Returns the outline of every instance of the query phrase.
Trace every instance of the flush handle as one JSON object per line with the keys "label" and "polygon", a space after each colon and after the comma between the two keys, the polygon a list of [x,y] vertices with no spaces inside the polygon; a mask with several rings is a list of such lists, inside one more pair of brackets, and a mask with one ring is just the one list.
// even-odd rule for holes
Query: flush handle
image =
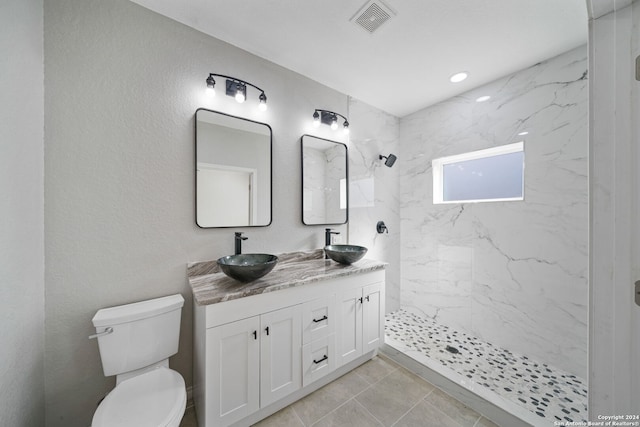
{"label": "flush handle", "polygon": [[89,336],[88,338],[91,339],[99,338],[99,337],[113,333],[113,328],[111,327],[107,327],[103,332],[97,333]]}
{"label": "flush handle", "polygon": [[636,305],[640,306],[640,280],[639,280],[635,282],[635,301]]}

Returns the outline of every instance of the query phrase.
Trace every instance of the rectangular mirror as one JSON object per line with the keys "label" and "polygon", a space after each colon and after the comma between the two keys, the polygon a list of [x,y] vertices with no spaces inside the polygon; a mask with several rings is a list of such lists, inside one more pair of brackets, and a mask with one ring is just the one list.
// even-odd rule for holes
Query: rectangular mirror
{"label": "rectangular mirror", "polygon": [[269,125],[205,109],[197,109],[196,117],[196,224],[203,228],[267,226],[271,223],[272,208],[272,132]]}
{"label": "rectangular mirror", "polygon": [[347,223],[348,219],[348,160],[347,146],[344,144],[304,134],[301,139],[302,171],[302,222],[306,225],[334,225]]}

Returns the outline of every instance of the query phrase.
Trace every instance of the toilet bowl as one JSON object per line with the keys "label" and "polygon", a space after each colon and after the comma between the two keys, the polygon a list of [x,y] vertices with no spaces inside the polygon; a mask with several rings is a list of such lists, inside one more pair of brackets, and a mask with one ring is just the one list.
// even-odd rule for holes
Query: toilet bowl
{"label": "toilet bowl", "polygon": [[184,379],[176,372],[166,368],[158,368],[154,370],[126,380],[121,383],[104,398],[93,416],[92,427],[178,427],[185,411],[186,405],[186,395]]}
{"label": "toilet bowl", "polygon": [[99,310],[92,320],[97,332],[91,338],[98,338],[101,359],[105,376],[116,375],[116,387],[102,400],[93,416],[92,427],[178,427],[186,409],[186,391],[184,379],[179,373],[169,368],[168,357],[178,352],[178,346],[181,310],[184,300],[180,294]]}

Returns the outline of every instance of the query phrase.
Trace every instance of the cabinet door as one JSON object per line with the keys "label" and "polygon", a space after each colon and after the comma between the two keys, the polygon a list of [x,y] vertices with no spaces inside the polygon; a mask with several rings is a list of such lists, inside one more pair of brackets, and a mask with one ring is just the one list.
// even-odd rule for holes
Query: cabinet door
{"label": "cabinet door", "polygon": [[302,372],[301,355],[301,314],[300,305],[297,305],[261,315],[261,360],[260,383],[260,406],[264,407],[297,390],[301,387],[301,376]]}
{"label": "cabinet door", "polygon": [[335,295],[333,294],[307,302],[302,305],[302,322],[303,346],[321,338],[324,338],[334,333],[336,320],[335,317]]}
{"label": "cabinet door", "polygon": [[341,366],[353,360],[362,355],[362,288],[355,288],[357,289],[346,290],[338,294],[337,299],[337,315],[338,321],[336,325],[337,335],[337,367]]}
{"label": "cabinet door", "polygon": [[226,426],[247,416],[259,409],[259,359],[260,355],[259,334],[260,320],[258,316],[208,329],[207,334],[207,354],[212,356],[207,362],[207,387],[211,387],[213,397],[208,403],[212,417],[210,422],[207,412],[207,425]]}
{"label": "cabinet door", "polygon": [[363,353],[376,349],[384,342],[384,303],[383,288],[382,284],[373,284],[363,288]]}

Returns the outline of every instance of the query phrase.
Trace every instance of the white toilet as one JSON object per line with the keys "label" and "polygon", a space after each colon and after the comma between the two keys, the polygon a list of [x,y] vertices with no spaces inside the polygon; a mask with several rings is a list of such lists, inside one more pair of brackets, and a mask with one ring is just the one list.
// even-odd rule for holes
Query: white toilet
{"label": "white toilet", "polygon": [[105,377],[116,374],[116,386],[99,405],[93,417],[92,427],[178,427],[185,411],[186,403],[186,392],[184,380],[178,372],[169,369],[168,358],[178,352],[181,310],[185,300],[180,294],[99,310],[92,319],[97,333],[89,338],[97,338]]}

